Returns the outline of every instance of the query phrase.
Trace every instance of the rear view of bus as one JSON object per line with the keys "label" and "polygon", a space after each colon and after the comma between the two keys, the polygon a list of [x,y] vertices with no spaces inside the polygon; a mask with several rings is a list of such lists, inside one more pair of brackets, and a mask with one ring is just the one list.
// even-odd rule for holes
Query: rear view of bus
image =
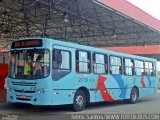
{"label": "rear view of bus", "polygon": [[48,105],[49,103],[49,93],[48,95],[50,81],[49,83],[49,79],[50,71],[49,65],[50,63],[49,46],[43,43],[42,39],[26,39],[28,40],[23,40],[12,42],[9,57],[9,71],[7,81],[7,98],[8,102],[15,103],[26,103],[40,105]]}

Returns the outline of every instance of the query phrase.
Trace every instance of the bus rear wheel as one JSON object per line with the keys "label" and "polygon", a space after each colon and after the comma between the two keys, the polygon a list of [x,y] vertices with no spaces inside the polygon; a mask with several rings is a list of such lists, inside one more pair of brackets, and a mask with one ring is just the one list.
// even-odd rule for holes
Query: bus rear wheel
{"label": "bus rear wheel", "polygon": [[133,88],[131,91],[129,102],[129,103],[134,104],[137,102],[138,98],[138,92],[137,88]]}
{"label": "bus rear wheel", "polygon": [[81,111],[85,109],[86,105],[86,97],[85,93],[81,90],[78,90],[75,94],[73,102],[73,110],[79,112],[77,111]]}

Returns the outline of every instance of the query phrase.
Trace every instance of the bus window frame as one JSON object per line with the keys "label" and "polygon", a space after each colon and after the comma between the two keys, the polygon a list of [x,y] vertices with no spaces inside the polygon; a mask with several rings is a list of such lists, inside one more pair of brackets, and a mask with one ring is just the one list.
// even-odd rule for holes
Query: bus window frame
{"label": "bus window frame", "polygon": [[70,58],[69,63],[69,68],[71,69],[57,69],[60,70],[68,70],[72,71],[72,55],[71,51],[62,49],[54,48],[52,50],[52,71],[53,69],[53,51],[54,49],[67,52],[69,53],[69,60]]}
{"label": "bus window frame", "polygon": [[[92,52],[91,51],[83,50],[83,49],[77,49],[75,50],[75,72],[79,74],[91,74],[93,70],[92,68]],[[87,55],[90,54],[90,61],[89,62],[79,61],[79,60],[77,61],[77,58],[76,58],[77,56],[76,56],[78,51],[78,55],[79,55],[79,51],[81,51],[81,52],[87,52]],[[89,72],[79,72],[79,71],[77,71],[77,62],[79,63],[79,62],[83,62],[83,63],[89,63],[89,65],[90,67],[89,68],[90,70]],[[79,56],[78,56],[79,57]],[[88,59],[88,58],[87,59]]]}
{"label": "bus window frame", "polygon": [[[52,52],[51,57],[52,55],[52,59],[51,63],[52,61],[51,68],[52,72],[51,70],[51,73],[53,82],[54,81],[58,81],[64,78],[64,77],[72,72],[72,52],[68,50],[61,49],[55,48],[53,48],[51,54]],[[53,50],[57,49],[56,50],[64,51],[69,53],[69,65],[70,69],[55,69],[53,66]],[[64,76],[60,76],[58,79],[54,79],[54,71],[53,73],[54,70],[58,70],[58,72],[62,71],[65,72],[63,71],[68,71],[66,75],[65,73]]]}
{"label": "bus window frame", "polygon": [[[152,69],[153,67],[152,71],[153,69],[153,76],[152,74],[148,75],[147,76],[146,68],[147,67],[144,67],[145,71],[145,76],[153,77],[156,76],[155,73],[155,62],[146,60],[147,61],[144,61],[144,65],[145,63],[146,62],[151,63],[152,63]],[[152,70],[148,68],[147,68],[147,69]]]}
{"label": "bus window frame", "polygon": [[[109,65],[108,54],[103,53],[99,52],[93,52],[92,55],[92,66],[93,74],[104,75],[108,75],[108,67]],[[104,65],[105,69],[105,73],[95,73],[94,70],[94,64],[99,64]],[[93,59],[97,53],[98,54],[104,55],[104,64],[98,63],[96,63],[94,59]],[[107,71],[106,69],[107,67]],[[107,60],[107,61],[106,62],[106,60]]]}
{"label": "bus window frame", "polygon": [[[108,73],[112,75],[123,75],[123,63],[122,59],[123,61],[123,56],[121,56],[110,54],[109,57],[109,68]],[[110,67],[113,66],[120,66],[118,65],[111,65],[110,57],[111,58],[112,57],[116,57],[120,58],[121,62],[121,66],[120,67],[122,68],[118,68],[122,70],[120,71],[119,69],[120,74],[115,74],[111,73]]]}
{"label": "bus window frame", "polygon": [[[123,61],[122,59],[123,65],[123,75],[128,76],[134,76],[135,74],[135,60],[133,58],[127,57],[123,57]],[[133,59],[133,67],[125,66],[125,59],[130,59],[132,61]],[[127,67],[132,68],[132,75],[125,74],[125,68]]]}
{"label": "bus window frame", "polygon": [[[145,73],[145,60],[138,59],[134,59],[134,75],[137,76],[146,76]],[[136,68],[141,69],[143,68],[137,67],[136,66],[135,62],[136,60],[139,61],[143,62],[143,67],[144,73],[140,75],[137,75],[136,72]]]}

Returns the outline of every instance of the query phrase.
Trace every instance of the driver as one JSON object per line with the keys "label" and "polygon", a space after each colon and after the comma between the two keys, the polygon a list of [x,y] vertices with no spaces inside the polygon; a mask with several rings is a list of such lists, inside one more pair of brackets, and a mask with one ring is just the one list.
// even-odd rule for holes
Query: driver
{"label": "driver", "polygon": [[43,75],[42,71],[41,62],[40,63],[41,59],[41,55],[38,55],[36,61],[35,65],[34,66],[34,70],[33,75],[38,76],[42,76]]}

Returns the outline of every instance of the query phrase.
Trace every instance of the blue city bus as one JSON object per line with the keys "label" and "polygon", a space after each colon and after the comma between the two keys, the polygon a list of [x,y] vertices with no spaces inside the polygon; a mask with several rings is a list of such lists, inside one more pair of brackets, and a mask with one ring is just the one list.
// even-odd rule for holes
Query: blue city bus
{"label": "blue city bus", "polygon": [[107,101],[108,102],[116,100],[124,100],[129,103],[133,104],[137,102],[138,98],[141,97],[156,94],[157,92],[158,75],[157,74],[157,62],[155,59],[133,55],[126,54],[87,46],[81,45],[75,43],[60,41],[52,39],[44,38],[25,38],[12,42],[10,47],[9,62],[9,70],[7,80],[7,101],[10,103],[22,103],[36,105],[42,105],[46,106],[51,105],[59,105],[70,104],[73,106],[73,110],[80,111],[84,109],[86,105],[90,103]]}

